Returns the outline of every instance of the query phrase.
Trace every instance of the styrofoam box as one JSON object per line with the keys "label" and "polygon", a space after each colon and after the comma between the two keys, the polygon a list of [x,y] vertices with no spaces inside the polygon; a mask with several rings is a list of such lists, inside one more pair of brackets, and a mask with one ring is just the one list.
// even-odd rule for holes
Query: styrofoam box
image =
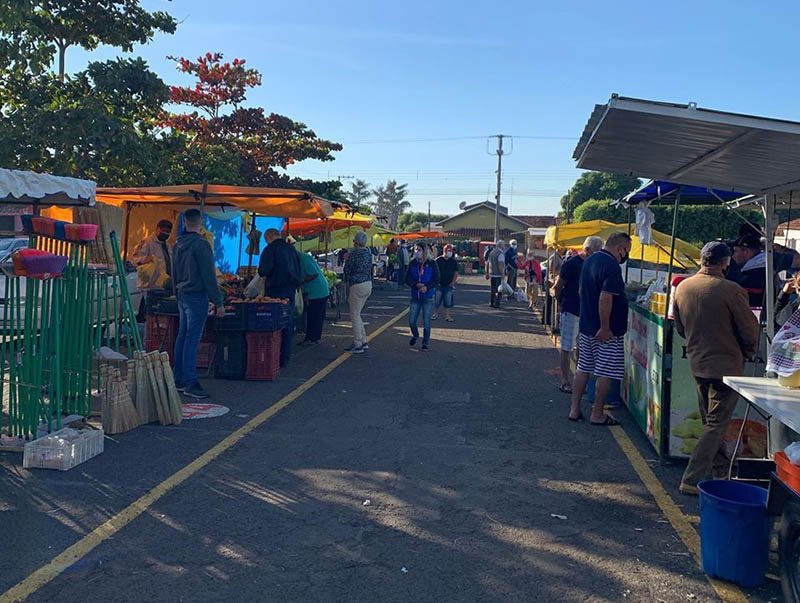
{"label": "styrofoam box", "polygon": [[104,434],[102,430],[87,429],[83,430],[77,430],[67,427],[40,438],[24,444],[23,468],[42,468],[66,471],[104,451]]}

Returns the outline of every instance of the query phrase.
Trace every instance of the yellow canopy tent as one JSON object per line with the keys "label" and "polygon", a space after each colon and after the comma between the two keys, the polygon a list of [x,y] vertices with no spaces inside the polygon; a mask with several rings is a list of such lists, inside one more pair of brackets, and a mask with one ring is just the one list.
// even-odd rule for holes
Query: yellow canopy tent
{"label": "yellow canopy tent", "polygon": [[[397,236],[395,233],[378,225],[374,225],[366,229],[358,227],[354,228],[345,228],[329,232],[329,248],[331,249],[352,247],[352,236],[359,230],[365,230],[368,237],[368,245],[373,246],[386,246],[392,238]],[[321,236],[297,242],[296,246],[303,251],[315,251],[324,248],[324,240]]]}
{"label": "yellow canopy tent", "polygon": [[[589,236],[599,236],[605,240],[614,231],[624,231],[629,230],[627,224],[616,224],[602,220],[595,220],[583,222],[548,227],[545,237],[545,246],[550,247],[563,248],[577,250],[581,249],[585,238]],[[632,260],[643,260],[654,264],[669,265],[671,237],[658,231],[652,230],[653,244],[642,246],[638,238],[635,234],[635,225],[631,224],[629,232],[632,238],[632,245],[630,256]],[[677,267],[687,269],[699,266],[700,258],[700,249],[681,239],[675,238],[675,254],[672,264]]]}
{"label": "yellow canopy tent", "polygon": [[191,184],[157,187],[119,188],[97,188],[97,202],[123,207],[124,213],[123,245],[126,255],[129,240],[139,241],[150,235],[159,220],[166,219],[176,222],[179,213],[191,207],[207,209],[218,214],[226,211],[241,212],[273,217],[319,219],[333,214],[334,208],[330,202],[309,192],[297,190],[208,184]]}

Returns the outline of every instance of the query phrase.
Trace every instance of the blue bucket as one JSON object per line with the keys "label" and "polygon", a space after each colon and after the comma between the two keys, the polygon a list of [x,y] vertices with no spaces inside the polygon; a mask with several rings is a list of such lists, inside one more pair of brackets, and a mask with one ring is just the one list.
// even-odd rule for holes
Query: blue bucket
{"label": "blue bucket", "polygon": [[698,484],[700,495],[700,526],[702,569],[708,575],[737,583],[743,587],[750,588],[763,584],[768,563],[771,522],[766,513],[767,490],[741,482],[718,480],[707,480]]}

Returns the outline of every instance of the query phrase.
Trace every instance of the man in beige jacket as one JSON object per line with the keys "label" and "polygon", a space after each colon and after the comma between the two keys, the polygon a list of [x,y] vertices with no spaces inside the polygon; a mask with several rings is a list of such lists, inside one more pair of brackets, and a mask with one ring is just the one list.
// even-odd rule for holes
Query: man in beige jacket
{"label": "man in beige jacket", "polygon": [[749,306],[747,292],[737,284],[725,279],[724,272],[731,260],[731,251],[725,243],[711,241],[702,248],[701,255],[702,268],[697,274],[682,282],[677,288],[674,301],[675,326],[679,334],[686,339],[690,364],[697,386],[699,409],[703,424],[703,432],[690,459],[681,481],[680,490],[683,494],[698,495],[697,485],[699,481],[711,477],[714,469],[723,467],[726,460],[721,451],[723,438],[738,400],[738,394],[723,383],[722,376],[742,375],[745,360],[756,353],[759,336],[759,325]]}

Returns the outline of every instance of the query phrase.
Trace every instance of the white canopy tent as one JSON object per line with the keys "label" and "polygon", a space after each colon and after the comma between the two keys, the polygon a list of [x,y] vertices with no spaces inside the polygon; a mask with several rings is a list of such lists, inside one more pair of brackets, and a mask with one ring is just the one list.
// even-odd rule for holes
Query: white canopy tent
{"label": "white canopy tent", "polygon": [[0,203],[8,204],[62,206],[94,206],[96,198],[96,184],[92,181],[32,172],[0,168]]}
{"label": "white canopy tent", "polygon": [[[733,206],[749,203],[761,203],[765,217],[765,231],[768,241],[773,242],[776,223],[775,208],[780,200],[789,200],[790,191],[800,188],[800,123],[699,108],[696,103],[678,104],[627,98],[614,94],[606,104],[596,106],[573,153],[578,168],[611,172],[742,193],[742,197],[728,204]],[[766,303],[766,326],[771,339],[774,332],[774,290],[767,286]],[[766,246],[768,276],[773,272],[772,244]],[[800,193],[791,195],[800,204]]]}

